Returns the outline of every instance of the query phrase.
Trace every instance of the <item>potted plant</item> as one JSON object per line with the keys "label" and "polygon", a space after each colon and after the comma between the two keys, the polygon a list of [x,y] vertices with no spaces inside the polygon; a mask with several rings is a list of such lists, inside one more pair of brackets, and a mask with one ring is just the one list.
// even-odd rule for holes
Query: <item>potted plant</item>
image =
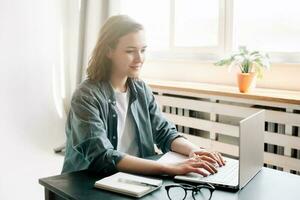
{"label": "potted plant", "polygon": [[229,71],[233,67],[237,67],[240,69],[240,73],[237,74],[237,78],[238,82],[239,90],[244,93],[249,91],[250,89],[255,87],[256,83],[256,78],[262,78],[263,74],[263,69],[269,69],[270,67],[269,57],[268,54],[262,53],[258,51],[250,51],[245,47],[240,47],[239,52],[231,55],[230,57],[222,59],[219,61],[215,63],[215,65],[220,66],[224,66],[224,65],[229,67]]}

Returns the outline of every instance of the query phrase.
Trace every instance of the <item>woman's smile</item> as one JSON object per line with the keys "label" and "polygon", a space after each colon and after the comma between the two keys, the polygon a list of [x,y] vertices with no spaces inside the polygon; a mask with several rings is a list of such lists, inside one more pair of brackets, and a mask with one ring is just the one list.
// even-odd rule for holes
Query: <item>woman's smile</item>
{"label": "woman's smile", "polygon": [[137,70],[141,68],[141,65],[133,65],[129,67],[132,69]]}

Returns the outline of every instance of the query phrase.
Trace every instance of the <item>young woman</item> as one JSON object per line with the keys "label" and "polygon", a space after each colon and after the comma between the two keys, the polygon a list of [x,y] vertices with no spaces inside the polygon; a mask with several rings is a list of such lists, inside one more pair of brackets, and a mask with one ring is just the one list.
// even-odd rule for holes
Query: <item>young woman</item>
{"label": "young woman", "polygon": [[[66,125],[67,144],[63,169],[63,173],[86,169],[101,173],[113,173],[117,171],[145,174],[165,174],[174,175],[194,172],[204,175],[208,175],[201,168],[211,173],[216,173],[215,163],[221,166],[225,164],[219,152],[209,152],[193,144],[177,133],[175,126],[164,118],[155,100],[150,88],[138,77],[145,58],[146,43],[144,30],[143,26],[125,15],[118,15],[108,19],[101,29],[100,35],[91,57],[87,71],[87,79],[79,85],[72,98],[71,106]],[[154,143],[164,152],[171,151],[177,152],[192,157],[184,162],[174,165],[161,164],[144,158],[155,155]]]}

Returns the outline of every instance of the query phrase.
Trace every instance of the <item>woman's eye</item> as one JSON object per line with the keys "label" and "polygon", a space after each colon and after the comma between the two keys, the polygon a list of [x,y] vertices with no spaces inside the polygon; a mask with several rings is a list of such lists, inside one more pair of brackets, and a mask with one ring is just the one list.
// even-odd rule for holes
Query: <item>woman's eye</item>
{"label": "woman's eye", "polygon": [[142,49],[141,51],[143,54],[146,50],[147,49]]}
{"label": "woman's eye", "polygon": [[135,51],[126,51],[126,53],[133,53]]}

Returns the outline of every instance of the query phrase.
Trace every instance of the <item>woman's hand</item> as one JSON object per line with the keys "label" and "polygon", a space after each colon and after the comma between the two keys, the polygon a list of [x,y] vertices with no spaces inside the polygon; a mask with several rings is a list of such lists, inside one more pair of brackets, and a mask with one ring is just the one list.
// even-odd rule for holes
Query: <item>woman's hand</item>
{"label": "woman's hand", "polygon": [[206,173],[208,172],[211,174],[213,174],[217,172],[217,170],[214,165],[207,161],[198,159],[196,158],[190,158],[186,160],[177,164],[170,164],[166,166],[166,170],[165,173],[171,175],[183,175],[192,172],[200,174],[204,176],[208,176],[210,174]]}
{"label": "woman's hand", "polygon": [[174,139],[171,145],[171,150],[178,153],[186,155],[189,155],[189,157],[193,157],[199,159],[199,160],[203,160],[216,165],[223,166],[225,165],[225,161],[224,160],[219,152],[210,152],[204,149],[202,149],[196,145],[192,143],[186,139],[181,137]]}
{"label": "woman's hand", "polygon": [[189,157],[192,158],[194,158],[206,161],[212,164],[218,164],[220,167],[225,165],[225,161],[220,153],[215,151],[214,152],[210,152],[204,149],[199,149],[197,150],[193,150],[189,153]]}
{"label": "woman's hand", "polygon": [[122,172],[150,175],[167,174],[172,176],[175,175],[183,175],[192,172],[200,174],[205,176],[216,173],[217,171],[216,167],[211,163],[205,160],[202,160],[198,158],[188,158],[180,162],[176,163],[160,163],[156,161],[141,158],[125,154],[125,156],[118,162],[117,167],[118,171],[124,171]]}

